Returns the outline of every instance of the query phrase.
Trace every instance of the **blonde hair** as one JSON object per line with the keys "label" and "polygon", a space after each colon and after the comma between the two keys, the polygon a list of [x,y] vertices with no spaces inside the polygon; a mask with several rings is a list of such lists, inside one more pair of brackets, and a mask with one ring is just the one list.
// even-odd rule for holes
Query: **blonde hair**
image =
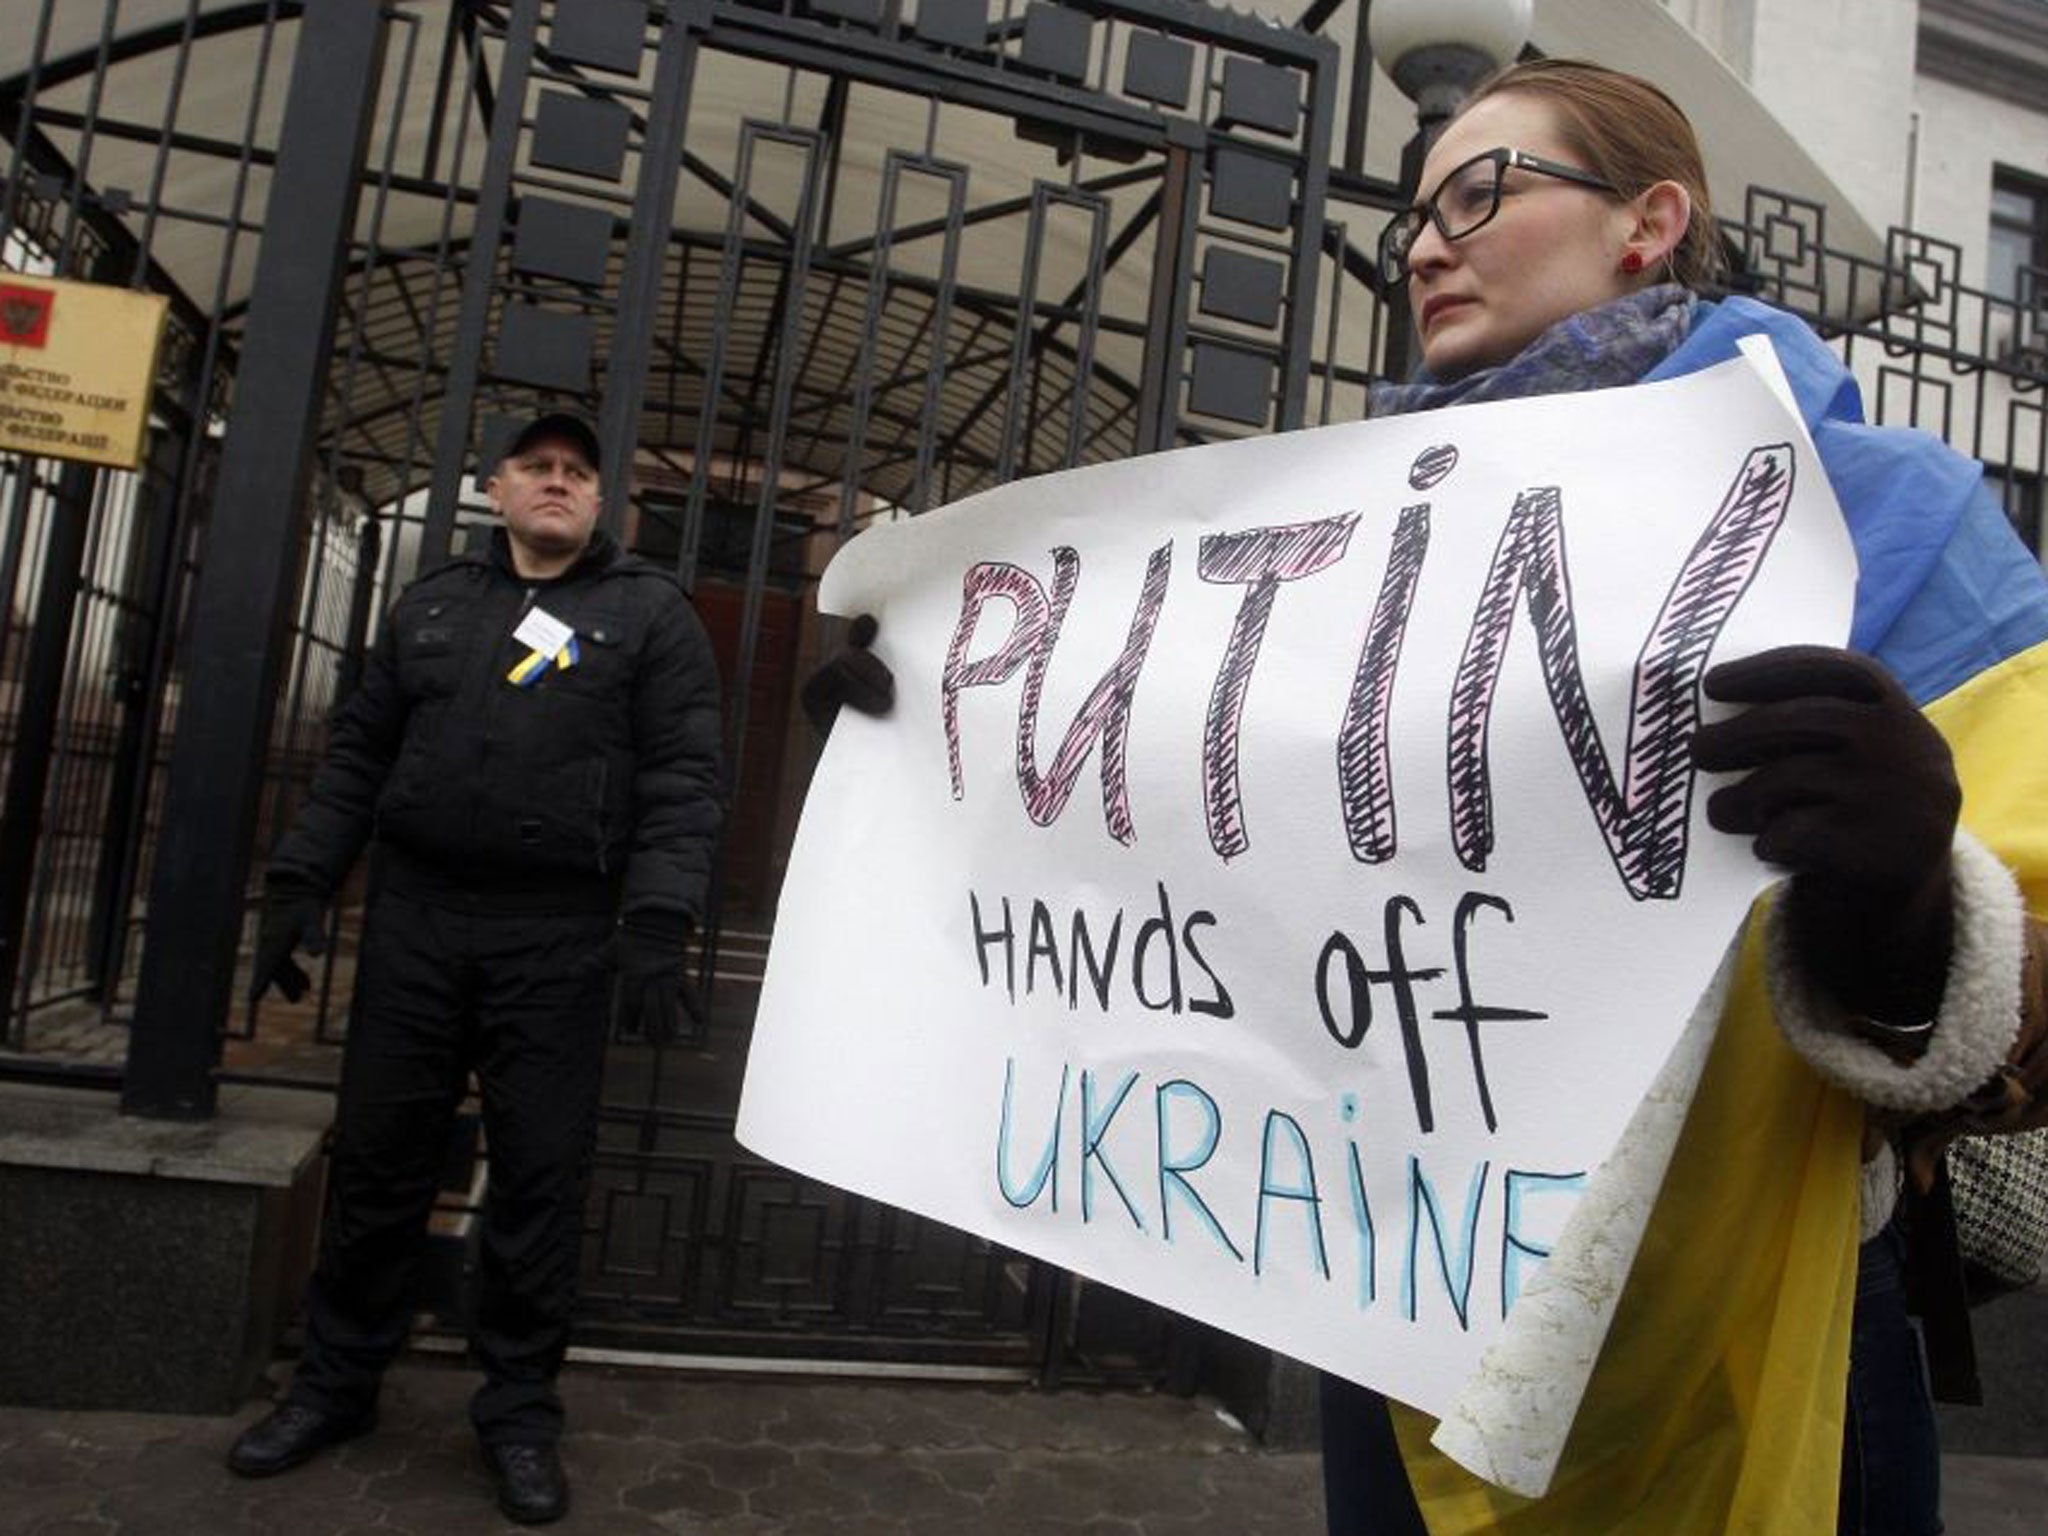
{"label": "blonde hair", "polygon": [[1642,78],[1587,61],[1571,59],[1537,59],[1506,66],[1481,81],[1459,107],[1459,115],[1485,98],[1510,92],[1539,99],[1555,107],[1563,140],[1584,166],[1630,198],[1663,180],[1684,187],[1692,203],[1689,226],[1667,258],[1672,279],[1694,289],[1725,279],[1726,260],[1712,211],[1702,155],[1690,120],[1664,91]]}

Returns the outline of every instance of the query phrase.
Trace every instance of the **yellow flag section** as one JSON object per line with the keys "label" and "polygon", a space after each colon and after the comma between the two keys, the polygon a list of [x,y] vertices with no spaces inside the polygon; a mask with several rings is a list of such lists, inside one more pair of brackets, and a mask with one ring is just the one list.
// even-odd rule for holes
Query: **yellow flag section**
{"label": "yellow flag section", "polygon": [[2048,643],[2036,645],[1979,674],[1925,708],[1951,745],[1964,793],[1962,821],[2018,875],[2027,908],[2037,919],[2048,918]]}
{"label": "yellow flag section", "polygon": [[168,306],[163,295],[0,270],[0,450],[79,460],[132,469],[140,465],[158,347]]}
{"label": "yellow flag section", "polygon": [[1761,923],[1752,922],[1729,1003],[1666,1180],[1549,1493],[1540,1500],[1524,1500],[1482,1483],[1427,1445],[1431,1420],[1396,1408],[1402,1449],[1432,1536],[1487,1532],[1526,1536],[1590,1533],[1665,1536],[1734,1532],[1820,1533],[1834,1530],[1858,1231],[1859,1105],[1823,1082],[1783,1043],[1771,1020],[1762,967]]}
{"label": "yellow flag section", "polygon": [[[1773,1023],[1762,968],[1761,922],[1752,921],[1728,1007],[1639,1254],[1549,1494],[1524,1500],[1479,1481],[1428,1445],[1432,1420],[1395,1406],[1400,1445],[1432,1536],[1550,1536],[1613,1533],[1617,1536],[1810,1536],[1835,1530],[1851,1314],[1855,1293],[1861,1106],[1825,1084],[1784,1045]],[[1925,709],[1950,743],[1964,790],[1963,823],[2018,874],[2031,912],[2048,913],[2048,645],[2037,645],[1981,673]]]}

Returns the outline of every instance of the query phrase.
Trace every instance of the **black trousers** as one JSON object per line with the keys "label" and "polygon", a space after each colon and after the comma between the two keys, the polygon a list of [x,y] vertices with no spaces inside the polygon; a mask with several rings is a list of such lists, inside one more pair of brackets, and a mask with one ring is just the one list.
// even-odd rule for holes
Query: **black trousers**
{"label": "black trousers", "polygon": [[318,1262],[307,1293],[305,1348],[289,1396],[347,1417],[373,1408],[382,1372],[404,1342],[417,1297],[427,1226],[442,1173],[452,1122],[473,1069],[479,1082],[489,1163],[472,1318],[472,1345],[487,1378],[470,1405],[475,1428],[486,1443],[549,1443],[559,1435],[564,1415],[553,1384],[566,1348],[579,1264],[582,1200],[594,1138],[611,985],[601,952],[614,924],[611,913],[510,914],[445,900],[423,901],[386,889],[374,896],[366,924],[344,1067]]}
{"label": "black trousers", "polygon": [[1328,1536],[1428,1536],[1403,1462],[1385,1399],[1380,1393],[1329,1373],[1320,1373],[1321,1443]]}

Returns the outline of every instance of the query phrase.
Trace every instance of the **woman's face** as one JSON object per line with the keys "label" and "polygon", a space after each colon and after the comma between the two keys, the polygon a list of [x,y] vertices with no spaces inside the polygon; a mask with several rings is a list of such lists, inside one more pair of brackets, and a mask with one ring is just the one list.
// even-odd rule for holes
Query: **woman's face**
{"label": "woman's face", "polygon": [[[1633,204],[1613,194],[1520,168],[1505,171],[1498,212],[1489,223],[1452,243],[1427,221],[1410,250],[1408,296],[1425,364],[1434,377],[1445,381],[1507,361],[1552,323],[1620,296],[1641,283],[1620,270],[1627,240],[1635,221]],[[1586,169],[1563,141],[1552,106],[1535,96],[1510,91],[1483,99],[1449,125],[1428,154],[1420,182],[1424,193],[1433,193],[1446,174],[1472,157],[1500,146]]]}

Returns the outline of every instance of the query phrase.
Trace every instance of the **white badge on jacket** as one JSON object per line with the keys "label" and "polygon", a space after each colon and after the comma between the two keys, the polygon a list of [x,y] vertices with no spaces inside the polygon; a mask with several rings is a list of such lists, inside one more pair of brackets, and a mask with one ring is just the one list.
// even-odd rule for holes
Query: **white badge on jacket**
{"label": "white badge on jacket", "polygon": [[536,606],[529,610],[514,631],[514,639],[542,655],[552,658],[564,647],[574,634],[573,627]]}

